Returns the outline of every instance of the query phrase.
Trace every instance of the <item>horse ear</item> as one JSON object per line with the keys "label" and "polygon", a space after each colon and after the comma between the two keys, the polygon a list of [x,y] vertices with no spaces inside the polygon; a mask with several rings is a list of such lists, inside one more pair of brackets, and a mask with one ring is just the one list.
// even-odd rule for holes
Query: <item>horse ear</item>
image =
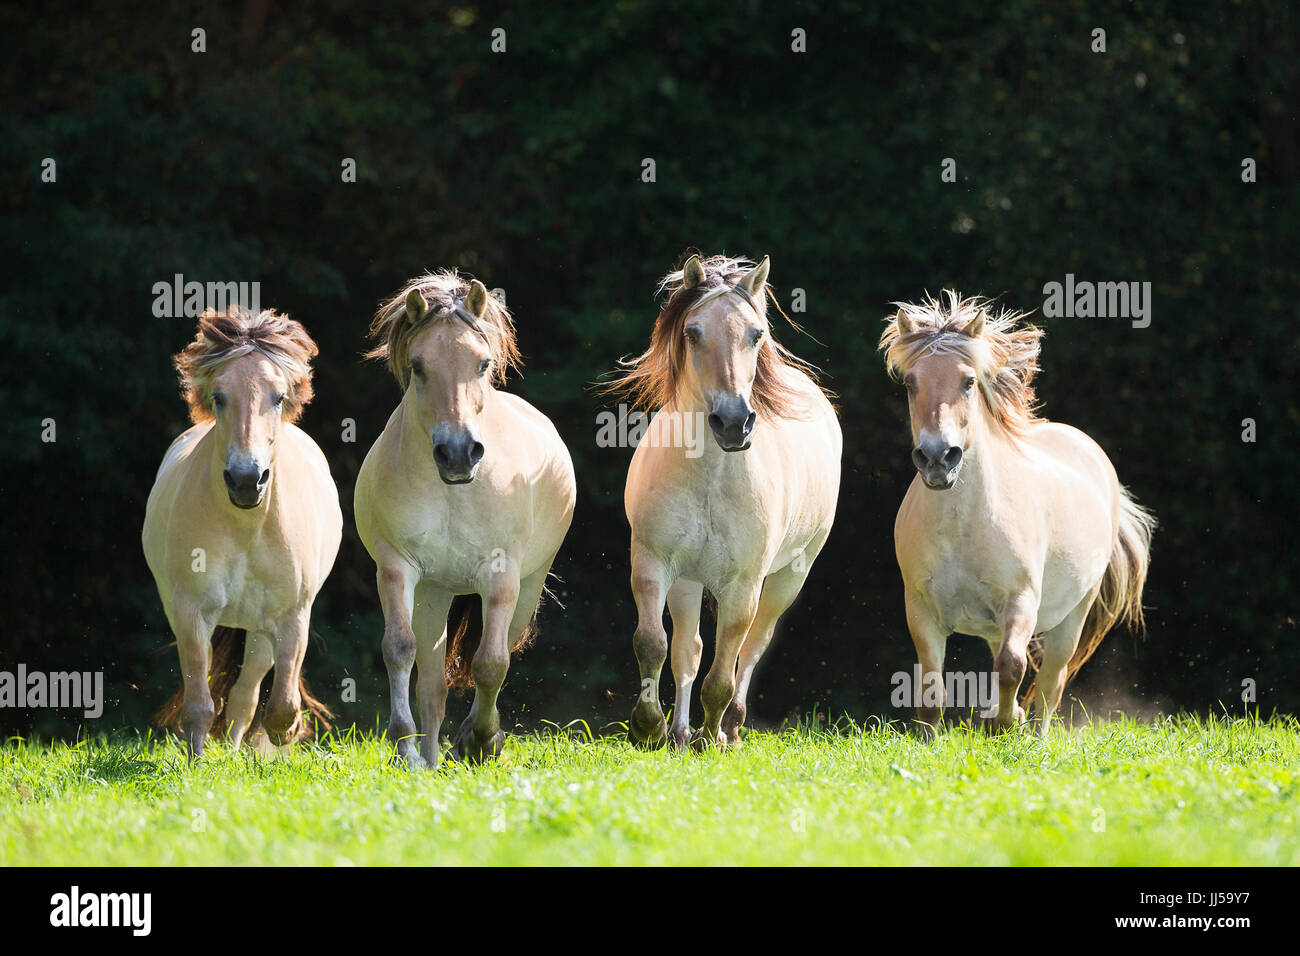
{"label": "horse ear", "polygon": [[770,258],[765,255],[760,263],[743,278],[740,284],[752,297],[761,298],[766,282],[770,267]]}
{"label": "horse ear", "polygon": [[487,307],[489,293],[484,285],[479,280],[473,279],[465,300],[466,309],[477,318],[481,318]]}
{"label": "horse ear", "polygon": [[977,311],[975,317],[965,326],[964,331],[967,336],[974,338],[980,337],[983,331],[985,323],[985,313],[983,309]]}
{"label": "horse ear", "polygon": [[910,334],[916,330],[916,325],[901,306],[897,311],[895,318],[896,324],[900,334]]}
{"label": "horse ear", "polygon": [[705,280],[705,271],[698,255],[692,255],[683,266],[683,288],[688,289],[696,287]]}
{"label": "horse ear", "polygon": [[408,293],[405,299],[405,309],[408,319],[412,322],[418,322],[427,314],[428,306],[421,292],[413,288]]}

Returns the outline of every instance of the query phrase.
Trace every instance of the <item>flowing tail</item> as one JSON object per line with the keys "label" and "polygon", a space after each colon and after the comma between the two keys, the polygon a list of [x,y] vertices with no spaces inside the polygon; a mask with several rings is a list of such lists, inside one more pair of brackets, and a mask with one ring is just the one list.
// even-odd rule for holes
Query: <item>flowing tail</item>
{"label": "flowing tail", "polygon": [[[242,629],[218,626],[212,635],[209,671],[209,688],[216,712],[211,732],[212,737],[223,737],[226,729],[225,703],[238,676],[243,656],[246,631]],[[312,694],[304,678],[300,675],[299,688],[303,709],[315,719],[300,721],[301,731],[296,739],[314,737],[317,722],[326,731],[333,729],[328,719],[335,716],[329,708]],[[153,720],[156,725],[180,733],[184,694],[183,686],[178,688],[172,696],[155,714]],[[270,687],[264,689],[253,724],[246,735],[246,740],[261,726],[261,716]]]}
{"label": "flowing tail", "polygon": [[[1066,686],[1097,650],[1106,634],[1117,624],[1122,623],[1138,632],[1145,628],[1142,598],[1149,566],[1151,539],[1157,523],[1153,514],[1136,502],[1127,489],[1121,487],[1121,512],[1119,532],[1096,598],[1086,617],[1076,649],[1067,665]],[[1022,699],[1022,705],[1027,707],[1033,699],[1036,688],[1036,677],[1030,683]],[[1032,661],[1036,672],[1041,646]]]}

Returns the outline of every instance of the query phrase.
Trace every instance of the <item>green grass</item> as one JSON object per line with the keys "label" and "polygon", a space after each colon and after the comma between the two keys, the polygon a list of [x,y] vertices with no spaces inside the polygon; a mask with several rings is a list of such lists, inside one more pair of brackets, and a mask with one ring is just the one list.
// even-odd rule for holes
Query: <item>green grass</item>
{"label": "green grass", "polygon": [[511,737],[497,763],[410,774],[390,766],[384,741],[353,733],[267,760],[216,745],[193,767],[173,742],[144,739],[44,745],[16,741],[0,748],[0,865],[336,864],[867,864],[1300,865],[1300,727],[1294,719],[1167,718],[1145,724],[1121,719],[1056,733],[1046,742],[1027,735],[992,737],[955,727],[929,745],[888,728],[750,733],[739,753],[638,752],[621,739],[560,732]]}

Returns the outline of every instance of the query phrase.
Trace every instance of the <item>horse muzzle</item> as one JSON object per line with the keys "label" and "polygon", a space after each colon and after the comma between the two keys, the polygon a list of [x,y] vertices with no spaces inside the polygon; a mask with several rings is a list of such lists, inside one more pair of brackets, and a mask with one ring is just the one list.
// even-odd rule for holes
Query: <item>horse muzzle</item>
{"label": "horse muzzle", "polygon": [[750,435],[756,421],[756,415],[747,400],[740,395],[716,400],[708,417],[708,423],[720,448],[728,452],[744,451],[751,446]]}
{"label": "horse muzzle", "polygon": [[484,446],[468,430],[459,433],[447,434],[433,439],[433,450],[436,467],[443,482],[449,485],[467,484],[474,479],[485,452]]}
{"label": "horse muzzle", "polygon": [[926,487],[935,490],[948,490],[956,483],[964,458],[962,449],[956,445],[933,447],[919,444],[912,452],[912,461]]}
{"label": "horse muzzle", "polygon": [[261,469],[254,463],[225,469],[223,477],[229,499],[236,507],[247,510],[258,507],[263,501],[270,477],[270,469]]}

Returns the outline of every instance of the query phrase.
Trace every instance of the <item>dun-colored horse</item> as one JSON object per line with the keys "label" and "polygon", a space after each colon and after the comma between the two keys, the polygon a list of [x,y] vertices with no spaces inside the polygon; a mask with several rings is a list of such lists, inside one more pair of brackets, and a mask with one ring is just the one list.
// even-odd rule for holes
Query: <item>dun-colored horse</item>
{"label": "dun-colored horse", "polygon": [[1041,330],[1015,325],[1022,315],[1003,311],[992,315],[985,301],[947,292],[945,303],[900,304],[880,339],[889,371],[906,384],[916,472],[897,516],[894,541],[905,588],[907,622],[919,657],[927,700],[917,715],[929,734],[938,723],[943,705],[943,662],[948,635],[957,632],[985,638],[994,654],[999,698],[994,727],[1003,731],[1026,719],[1016,695],[1027,668],[1027,649],[1033,636],[1043,636],[1041,665],[1025,700],[1030,701],[1036,686],[1044,736],[1067,683],[1118,621],[1142,626],[1142,597],[1154,520],[1120,485],[1114,467],[1099,446],[1080,430],[1036,417],[1032,380],[1038,369]]}
{"label": "dun-colored horse", "polygon": [[[496,388],[519,359],[510,313],[476,280],[468,282],[452,270],[417,277],[380,308],[371,327],[380,344],[370,355],[384,358],[403,391],[402,399],[366,458],[356,482],[355,513],[359,535],[376,564],[378,588],[385,620],[383,654],[390,678],[390,733],[406,766],[438,766],[448,683],[474,683],[475,699],[455,741],[455,756],[474,761],[498,753],[503,741],[496,704],[513,652],[526,643],[549,569],[570,525],[575,501],[575,480],[570,456],[550,420],[522,399]],[[423,731],[418,748],[409,698],[410,673],[416,663]],[[459,619],[448,648],[448,613]],[[452,602],[457,595],[477,595],[475,601]]]}
{"label": "dun-colored horse", "polygon": [[[157,715],[161,723],[182,728],[191,756],[198,757],[208,734],[225,732],[237,747],[255,719],[262,679],[273,666],[276,672],[262,723],[272,742],[280,745],[306,733],[303,705],[321,719],[332,715],[311,696],[301,676],[312,604],[336,557],[343,527],[337,492],[321,449],[293,423],[312,396],[310,361],[318,349],[300,324],[270,310],[254,314],[236,308],[202,315],[195,340],[175,358],[194,424],[174,441],[166,453],[148,500],[142,538],[144,551],[177,643],[184,687]],[[235,653],[242,634],[242,663],[235,681]]]}
{"label": "dun-colored horse", "polygon": [[[659,289],[671,292],[654,326],[650,347],[610,387],[628,391],[638,405],[659,410],[633,455],[625,490],[625,508],[631,527],[631,582],[638,613],[634,643],[642,689],[629,723],[630,737],[644,746],[659,746],[667,739],[675,746],[737,745],[753,670],[771,640],[778,618],[793,603],[830,531],[837,502],[842,441],[835,411],[804,365],[774,340],[766,317],[768,259],[757,265],[742,259],[690,257],[683,270],[666,275]],[[690,697],[702,655],[699,621],[704,588],[718,600],[714,661],[702,684],[703,728],[692,739],[689,720]],[[659,678],[670,645],[661,619],[666,602],[672,619],[672,668],[676,685],[673,726],[669,732],[659,698]],[[704,440],[700,449],[685,447],[694,422],[706,423],[715,441]]]}

